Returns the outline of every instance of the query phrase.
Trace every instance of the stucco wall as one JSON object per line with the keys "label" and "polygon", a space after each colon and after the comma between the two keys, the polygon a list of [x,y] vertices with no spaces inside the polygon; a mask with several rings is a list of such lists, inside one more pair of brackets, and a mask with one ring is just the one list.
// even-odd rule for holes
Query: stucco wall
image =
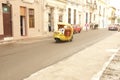
{"label": "stucco wall", "polygon": [[[43,17],[42,4],[39,2],[31,3],[23,2],[20,0],[14,0],[16,1],[12,0],[14,1],[10,1],[10,3],[12,6],[12,28],[13,38],[18,38],[22,37],[20,31],[20,6],[27,8],[26,9],[26,31],[27,35],[26,36],[28,37],[37,36],[41,35],[43,31],[43,26],[44,28],[43,23],[42,19],[43,21]],[[34,9],[34,13],[35,27],[33,28],[29,28],[29,12],[27,11],[31,8]],[[0,28],[0,34],[3,34],[3,22],[2,17],[3,19],[2,14],[2,3],[0,3],[0,25],[1,23]],[[3,3],[6,3],[4,0]]]}
{"label": "stucco wall", "polygon": [[4,34],[3,33],[3,20],[2,7],[2,3],[0,3],[0,35]]}

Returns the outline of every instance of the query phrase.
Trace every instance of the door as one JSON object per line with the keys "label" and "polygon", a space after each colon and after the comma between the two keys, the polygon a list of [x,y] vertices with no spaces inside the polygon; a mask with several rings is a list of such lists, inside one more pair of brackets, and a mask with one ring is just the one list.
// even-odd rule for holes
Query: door
{"label": "door", "polygon": [[3,12],[3,23],[4,33],[4,37],[12,37],[12,24],[11,11],[11,6],[7,6],[7,4],[2,4]]}
{"label": "door", "polygon": [[20,32],[21,36],[25,36],[26,35],[25,32],[25,16],[20,16]]}
{"label": "door", "polygon": [[26,34],[26,8],[21,6],[20,9],[20,32],[21,36],[26,36],[27,32]]}

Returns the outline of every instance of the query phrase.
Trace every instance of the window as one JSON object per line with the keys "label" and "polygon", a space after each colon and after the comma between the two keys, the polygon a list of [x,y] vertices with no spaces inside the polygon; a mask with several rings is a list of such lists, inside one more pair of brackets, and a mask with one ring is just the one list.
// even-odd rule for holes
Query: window
{"label": "window", "polygon": [[68,8],[68,23],[71,23],[71,10],[72,9]]}
{"label": "window", "polygon": [[88,13],[86,13],[86,23],[88,23]]}
{"label": "window", "polygon": [[96,15],[94,13],[94,20],[95,22]]}
{"label": "window", "polygon": [[79,15],[79,24],[81,24],[81,15]]}
{"label": "window", "polygon": [[51,13],[48,14],[48,20],[50,24],[51,22]]}
{"label": "window", "polygon": [[99,16],[101,16],[101,6],[99,6]]}
{"label": "window", "polygon": [[92,17],[92,13],[90,11],[90,16],[89,21],[91,24]]}
{"label": "window", "polygon": [[63,16],[61,15],[59,15],[59,22],[63,22],[62,21]]}
{"label": "window", "polygon": [[29,28],[34,28],[35,27],[34,16],[34,9],[29,9]]}
{"label": "window", "polygon": [[76,24],[76,10],[74,10],[74,24]]}
{"label": "window", "polygon": [[8,6],[4,4],[3,5],[3,13],[9,13],[10,11],[10,10],[9,6]]}

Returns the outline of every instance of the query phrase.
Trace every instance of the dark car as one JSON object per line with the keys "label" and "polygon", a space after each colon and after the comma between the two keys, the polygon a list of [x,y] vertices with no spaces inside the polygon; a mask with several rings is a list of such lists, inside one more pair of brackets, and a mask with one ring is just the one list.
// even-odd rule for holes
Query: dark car
{"label": "dark car", "polygon": [[74,29],[73,33],[75,34],[76,33],[80,33],[82,29],[79,25],[73,25],[73,31]]}
{"label": "dark car", "polygon": [[114,24],[112,24],[108,26],[108,30],[115,31],[119,30],[118,29],[118,25]]}

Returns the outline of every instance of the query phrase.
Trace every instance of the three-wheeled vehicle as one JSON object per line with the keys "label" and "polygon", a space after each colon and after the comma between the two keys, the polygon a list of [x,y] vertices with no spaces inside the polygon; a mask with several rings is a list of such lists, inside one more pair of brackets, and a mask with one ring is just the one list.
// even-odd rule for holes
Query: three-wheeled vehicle
{"label": "three-wheeled vehicle", "polygon": [[59,22],[57,25],[57,31],[54,31],[54,39],[57,41],[55,42],[66,41],[72,41],[73,37],[73,29],[72,25],[67,23]]}

